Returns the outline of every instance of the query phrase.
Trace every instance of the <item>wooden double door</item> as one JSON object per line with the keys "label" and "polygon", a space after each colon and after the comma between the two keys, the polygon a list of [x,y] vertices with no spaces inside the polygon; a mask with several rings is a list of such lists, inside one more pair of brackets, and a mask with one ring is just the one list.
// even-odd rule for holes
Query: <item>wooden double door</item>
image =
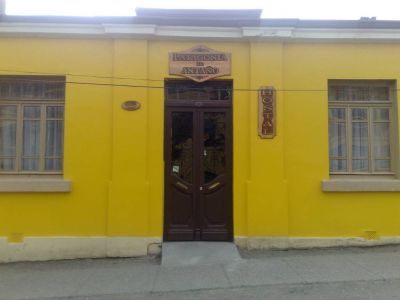
{"label": "wooden double door", "polygon": [[166,81],[165,134],[165,203],[164,240],[171,241],[229,241],[233,239],[232,218],[232,83],[228,81],[216,81],[204,83],[196,83],[188,81]]}

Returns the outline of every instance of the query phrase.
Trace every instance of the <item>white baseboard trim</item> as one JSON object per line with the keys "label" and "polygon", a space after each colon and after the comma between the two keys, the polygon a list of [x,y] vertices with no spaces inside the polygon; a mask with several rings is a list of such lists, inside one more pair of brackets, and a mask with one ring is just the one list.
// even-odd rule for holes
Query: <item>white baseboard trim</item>
{"label": "white baseboard trim", "polygon": [[[96,237],[26,237],[21,243],[10,243],[7,237],[0,237],[0,263],[8,262],[27,261],[38,261],[68,259],[87,258],[116,257],[133,257],[159,253],[162,241],[162,237],[109,237],[100,236]],[[359,237],[341,237],[337,238],[315,237],[253,237],[235,236],[235,242],[238,247],[249,250],[254,249],[296,249],[319,248],[356,246],[361,247],[400,244],[400,236],[384,237],[374,240],[369,240]]]}
{"label": "white baseboard trim", "polygon": [[256,249],[299,249],[318,248],[341,247],[352,247],[350,246],[363,247],[385,245],[393,245],[400,244],[400,236],[384,237],[374,240],[369,240],[359,237],[341,237],[337,238],[323,237],[251,237],[235,236],[235,243],[238,247],[249,250]]}
{"label": "white baseboard trim", "polygon": [[150,254],[155,254],[159,252],[162,239],[159,237],[108,237],[100,236],[98,237],[27,237],[20,243],[10,243],[6,237],[0,237],[0,262],[32,261],[36,261],[83,258],[116,257],[129,257],[142,256]]}

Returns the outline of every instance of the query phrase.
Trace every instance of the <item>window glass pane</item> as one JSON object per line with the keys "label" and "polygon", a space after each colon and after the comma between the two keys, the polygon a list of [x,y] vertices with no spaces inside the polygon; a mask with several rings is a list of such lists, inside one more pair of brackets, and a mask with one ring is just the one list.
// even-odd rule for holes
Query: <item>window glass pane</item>
{"label": "window glass pane", "polygon": [[24,121],[23,130],[23,156],[37,156],[39,155],[40,143],[40,121],[33,120],[31,121]]}
{"label": "window glass pane", "polygon": [[46,110],[46,117],[49,118],[63,118],[64,111],[64,107],[62,106],[48,106]]}
{"label": "window glass pane", "polygon": [[167,100],[184,100],[188,101],[211,100],[232,100],[232,87],[230,83],[217,83],[219,84],[204,82],[206,83],[197,83],[193,82],[189,85],[176,82],[168,82],[165,87],[166,94]]}
{"label": "window glass pane", "polygon": [[368,101],[369,99],[369,87],[349,87],[349,100],[354,101]]}
{"label": "window glass pane", "polygon": [[48,171],[60,171],[64,168],[63,167],[62,159],[56,158],[58,159],[47,159],[49,158],[45,159],[45,170]]}
{"label": "window glass pane", "polygon": [[17,107],[14,105],[1,105],[0,108],[0,119],[16,119],[17,115]]}
{"label": "window glass pane", "polygon": [[330,86],[328,92],[329,101],[344,101],[348,100],[348,88],[345,86]]}
{"label": "window glass pane", "polygon": [[24,109],[24,118],[34,118],[36,119],[40,118],[40,106],[25,106]]}
{"label": "window glass pane", "polygon": [[9,84],[6,82],[0,82],[0,99],[5,99],[9,98]]}
{"label": "window glass pane", "polygon": [[329,144],[330,156],[333,157],[345,157],[347,152],[346,149],[346,128],[345,123],[342,123],[330,122],[329,127]]}
{"label": "window glass pane", "polygon": [[352,156],[355,158],[359,158],[368,157],[368,123],[364,122],[353,122],[352,125]]}
{"label": "window glass pane", "polygon": [[2,158],[4,159],[0,159],[0,171],[14,171],[15,165],[15,159],[11,158]]}
{"label": "window glass pane", "polygon": [[22,161],[22,167],[23,171],[38,171],[39,167],[39,159],[25,159],[25,157]]}
{"label": "window glass pane", "polygon": [[35,82],[32,79],[32,82],[29,82],[29,81],[22,84],[22,92],[21,97],[25,99],[35,99],[39,98],[43,96],[43,84]]}
{"label": "window glass pane", "polygon": [[330,86],[328,90],[329,101],[390,101],[390,86],[370,86],[366,85],[364,86],[360,86],[348,84],[349,85],[340,85]]}
{"label": "window glass pane", "polygon": [[375,158],[390,158],[390,127],[389,123],[373,123],[373,153]]}
{"label": "window glass pane", "polygon": [[345,121],[346,119],[346,112],[345,108],[330,108],[329,111],[329,120],[336,121]]}
{"label": "window glass pane", "polygon": [[171,165],[172,173],[176,175],[182,179],[188,182],[192,182],[193,172],[193,112],[172,112],[172,155],[171,159],[172,167]]}
{"label": "window glass pane", "polygon": [[65,96],[65,84],[64,79],[57,77],[49,77],[47,78],[31,76],[19,76],[8,77],[0,76],[0,99],[17,100],[64,100]]}
{"label": "window glass pane", "polygon": [[330,159],[330,171],[333,172],[346,172],[347,170],[347,160]]}
{"label": "window glass pane", "polygon": [[51,82],[49,83],[45,83],[45,86],[44,97],[47,99],[61,100],[64,99],[65,89],[64,85],[63,83]]}
{"label": "window glass pane", "polygon": [[374,108],[373,111],[373,120],[376,121],[389,121],[390,116],[389,115],[389,109],[387,108]]}
{"label": "window glass pane", "polygon": [[61,120],[47,120],[46,123],[46,145],[45,156],[62,156],[63,152],[63,121]]}
{"label": "window glass pane", "polygon": [[369,168],[368,160],[366,159],[361,160],[355,159],[353,159],[352,162],[352,170],[355,172],[367,172]]}
{"label": "window glass pane", "polygon": [[193,87],[184,87],[179,90],[179,94],[180,100],[199,100],[199,92],[197,88]]}
{"label": "window glass pane", "polygon": [[368,110],[365,108],[356,108],[352,109],[352,120],[360,120],[367,121],[368,119]]}
{"label": "window glass pane", "polygon": [[380,172],[387,172],[391,171],[391,163],[389,159],[384,160],[382,159],[378,159],[380,160],[375,160],[375,170],[373,171]]}
{"label": "window glass pane", "polygon": [[23,89],[22,90],[22,85],[18,83],[14,83],[16,84],[11,84],[10,87],[9,93],[9,97],[13,99],[22,99]]}
{"label": "window glass pane", "polygon": [[0,120],[0,157],[15,156],[16,154],[16,121],[10,120]]}
{"label": "window glass pane", "polygon": [[386,101],[390,100],[389,97],[390,93],[389,92],[389,87],[371,87],[370,90],[370,100],[375,101]]}

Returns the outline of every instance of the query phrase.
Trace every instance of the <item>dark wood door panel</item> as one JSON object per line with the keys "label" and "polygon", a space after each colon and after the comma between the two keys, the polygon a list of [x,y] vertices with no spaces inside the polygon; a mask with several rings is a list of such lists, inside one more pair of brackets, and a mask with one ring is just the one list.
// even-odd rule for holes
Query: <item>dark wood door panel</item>
{"label": "dark wood door panel", "polygon": [[[215,91],[204,85],[196,95],[198,84],[190,84],[187,90],[180,80],[179,85],[172,86],[166,96],[165,121],[165,194],[164,239],[172,241],[193,240],[202,240],[229,241],[233,239],[232,218],[232,129],[231,104],[231,86],[219,83],[212,85],[216,89]],[[187,101],[186,97],[193,97],[197,95],[196,101]],[[213,98],[207,99],[208,94]]]}

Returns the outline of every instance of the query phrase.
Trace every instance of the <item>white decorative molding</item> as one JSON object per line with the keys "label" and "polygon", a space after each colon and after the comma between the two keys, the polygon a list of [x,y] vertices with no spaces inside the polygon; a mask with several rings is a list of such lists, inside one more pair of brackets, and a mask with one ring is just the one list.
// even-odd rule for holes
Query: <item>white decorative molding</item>
{"label": "white decorative molding", "polygon": [[[133,257],[159,253],[161,248],[162,241],[161,237],[115,237],[96,236],[92,237],[25,237],[22,242],[18,243],[9,242],[7,237],[0,237],[0,263],[22,261],[38,261],[68,259],[89,258],[120,257]],[[393,245],[400,244],[400,236],[384,237],[374,240],[369,240],[359,237],[260,237],[251,237],[235,236],[235,242],[238,247],[246,249],[300,249],[317,248],[340,247],[348,247],[352,246],[361,247],[384,245]]]}
{"label": "white decorative molding", "polygon": [[235,243],[241,248],[250,250],[255,249],[299,249],[318,248],[341,247],[363,247],[385,245],[395,245],[400,244],[400,236],[384,237],[374,240],[369,240],[359,237],[247,237],[237,236],[235,239]]}
{"label": "white decorative molding", "polygon": [[337,179],[321,180],[321,187],[322,191],[327,192],[400,192],[400,180],[392,179],[345,179]]}
{"label": "white decorative molding", "polygon": [[391,41],[400,41],[400,28],[307,28],[283,27],[207,27],[185,26],[170,26],[146,24],[73,24],[51,23],[26,23],[4,22],[0,24],[0,36],[18,36],[41,37],[68,37],[73,38],[78,37],[109,38],[131,38],[135,37],[146,38],[164,38],[207,39],[242,40],[259,40],[272,41],[276,40],[289,41],[303,40],[304,41],[333,41],[337,40],[344,41],[380,41],[384,42]]}
{"label": "white decorative molding", "polygon": [[18,178],[15,177],[11,179],[6,179],[0,178],[0,192],[64,192],[71,192],[72,184],[71,180],[66,180],[59,178],[55,179],[45,178],[33,178],[35,177],[27,178],[26,177]]}
{"label": "white decorative molding", "polygon": [[66,259],[89,258],[112,257],[129,257],[142,256],[150,254],[155,254],[160,251],[161,238],[157,237],[108,237],[101,236],[97,237],[27,237],[20,243],[10,243],[6,237],[0,237],[0,262],[31,261],[40,261]]}

